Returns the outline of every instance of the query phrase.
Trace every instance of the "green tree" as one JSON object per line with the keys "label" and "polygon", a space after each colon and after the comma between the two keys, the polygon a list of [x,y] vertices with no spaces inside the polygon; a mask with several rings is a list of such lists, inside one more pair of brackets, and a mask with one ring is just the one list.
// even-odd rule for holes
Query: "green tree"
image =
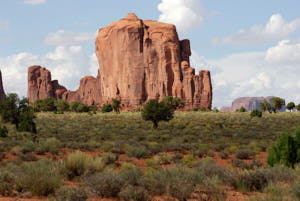
{"label": "green tree", "polygon": [[88,112],[89,112],[89,106],[86,104],[81,103],[77,106],[76,111],[77,112],[81,113]]}
{"label": "green tree", "polygon": [[80,102],[73,101],[75,102],[71,102],[69,108],[70,106],[70,110],[73,112],[77,112],[77,108],[80,104]]}
{"label": "green tree", "polygon": [[280,111],[285,104],[285,100],[281,98],[277,97],[274,97],[270,100],[272,100],[272,108],[275,113],[278,111]]}
{"label": "green tree", "polygon": [[69,111],[70,107],[69,103],[65,100],[58,100],[56,101],[55,102],[55,106],[58,112],[64,112]]}
{"label": "green tree", "polygon": [[290,113],[296,106],[294,102],[291,102],[287,104],[286,108],[289,110],[290,110]]}
{"label": "green tree", "polygon": [[113,110],[113,108],[111,104],[104,104],[101,109],[101,112],[104,113],[112,112]]}
{"label": "green tree", "polygon": [[120,109],[121,101],[117,99],[113,98],[112,101],[112,105],[111,105],[113,109],[113,111],[117,112],[115,113],[120,113]]}
{"label": "green tree", "polygon": [[175,110],[179,108],[183,108],[185,106],[185,102],[180,99],[181,98],[171,96],[167,96],[163,98],[162,102],[166,105],[170,106],[173,110]]}
{"label": "green tree", "polygon": [[294,134],[292,134],[288,132],[282,133],[278,140],[274,143],[269,151],[269,156],[268,154],[267,162],[270,166],[274,166],[276,164],[282,164],[286,166],[294,168],[296,163],[300,163],[300,125],[299,125]]}
{"label": "green tree", "polygon": [[271,112],[271,104],[266,100],[264,100],[264,101],[260,103],[260,110],[266,112],[266,111]]}
{"label": "green tree", "polygon": [[52,111],[56,111],[56,107],[55,104],[57,100],[56,99],[52,97],[50,97],[43,99],[39,99],[34,102],[34,110],[37,112],[43,111],[44,112]]}
{"label": "green tree", "polygon": [[161,121],[168,121],[172,119],[173,119],[175,109],[173,105],[168,102],[162,101],[163,102],[158,102],[158,101],[154,99],[149,101],[143,105],[143,109],[141,114],[143,119],[146,121],[152,121],[153,125],[154,130],[155,129],[158,127],[158,123]]}
{"label": "green tree", "polygon": [[238,112],[247,112],[246,108],[242,106],[241,108],[236,110]]}
{"label": "green tree", "polygon": [[0,103],[0,113],[2,117],[2,118],[5,122],[9,122],[15,125],[17,130],[20,131],[30,132],[34,134],[33,137],[35,141],[37,131],[36,130],[36,125],[34,121],[35,117],[33,108],[29,106],[29,103],[27,98],[19,99],[18,95],[16,94],[7,94]]}
{"label": "green tree", "polygon": [[258,110],[254,109],[255,110],[252,110],[250,114],[251,118],[257,117],[261,118],[262,116],[262,112]]}
{"label": "green tree", "polygon": [[296,110],[300,112],[300,103],[295,107],[296,109]]}
{"label": "green tree", "polygon": [[8,130],[6,126],[2,126],[4,127],[0,127],[0,137],[2,138],[6,138],[8,135]]}

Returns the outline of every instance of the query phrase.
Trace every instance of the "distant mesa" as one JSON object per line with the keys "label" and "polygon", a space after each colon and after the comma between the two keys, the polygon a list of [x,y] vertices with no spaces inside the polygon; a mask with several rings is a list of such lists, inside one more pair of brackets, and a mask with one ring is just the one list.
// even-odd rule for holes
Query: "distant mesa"
{"label": "distant mesa", "polygon": [[28,98],[31,103],[38,99],[49,97],[53,97],[66,100],[70,102],[77,101],[98,106],[110,102],[112,98],[117,98],[121,100],[123,109],[134,109],[139,107],[145,102],[150,99],[156,99],[161,100],[166,96],[172,96],[182,98],[186,103],[186,109],[199,108],[205,107],[211,109],[212,99],[212,88],[210,72],[206,70],[201,70],[196,76],[194,68],[190,67],[190,60],[191,52],[189,40],[179,40],[175,25],[149,20],[141,20],[134,14],[128,14],[125,18],[99,30],[95,43],[96,49],[96,55],[98,59],[99,69],[97,77],[88,76],[81,79],[79,88],[75,91],[69,91],[64,87],[59,85],[58,81],[52,81],[50,72],[44,68],[37,66],[29,67],[28,72]]}
{"label": "distant mesa", "polygon": [[[271,99],[275,97],[273,96],[269,96],[267,97],[243,97],[236,99],[232,102],[232,106],[228,107],[227,106],[223,106],[220,111],[223,112],[233,112],[242,107],[244,107],[247,111],[251,111],[255,109],[259,110],[260,108],[260,103],[265,101],[265,100],[269,102],[269,103],[273,103]],[[281,110],[281,111],[285,111],[285,105]]]}

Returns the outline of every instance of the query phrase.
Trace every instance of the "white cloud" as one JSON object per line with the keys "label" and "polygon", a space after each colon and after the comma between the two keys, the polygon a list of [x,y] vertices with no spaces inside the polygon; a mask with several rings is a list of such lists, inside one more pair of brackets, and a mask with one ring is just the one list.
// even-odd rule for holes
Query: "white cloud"
{"label": "white cloud", "polygon": [[202,26],[204,19],[205,14],[203,9],[200,3],[200,0],[162,0],[162,2],[158,5],[158,9],[161,13],[160,18],[159,16],[159,21],[168,23],[175,24],[179,32],[184,34],[194,29]]}
{"label": "white cloud", "polygon": [[[14,55],[2,58],[0,58],[0,65],[2,73],[5,91],[10,93],[13,92],[17,93],[21,96],[27,96],[27,71],[29,66],[36,65],[40,65],[50,70],[52,74],[52,79],[58,79],[59,83],[63,85],[67,88],[71,90],[76,90],[79,86],[79,82],[82,77],[86,75],[91,75],[96,76],[95,69],[95,65],[92,56],[86,55],[83,50],[82,46],[71,46],[67,47],[59,46],[54,51],[42,56],[38,55],[34,55],[29,53],[21,53]],[[93,66],[89,66],[89,63],[93,64]]]}
{"label": "white cloud", "polygon": [[42,4],[46,3],[47,0],[25,0],[24,2],[25,4],[36,5]]}
{"label": "white cloud", "polygon": [[44,42],[46,45],[59,46],[66,46],[79,45],[84,43],[88,41],[96,38],[96,34],[94,33],[84,33],[61,30],[56,31],[58,32],[53,33],[49,33]]}
{"label": "white cloud", "polygon": [[282,40],[284,41],[280,41],[277,46],[272,47],[267,50],[265,58],[267,62],[274,63],[293,64],[300,64],[300,42],[298,42],[294,43],[289,40]]}
{"label": "white cloud", "polygon": [[277,45],[268,49],[269,50],[258,52],[248,52],[228,55],[219,59],[205,60],[202,56],[200,60],[195,60],[192,55],[193,66],[201,66],[202,69],[207,69],[211,70],[214,94],[213,101],[213,105],[220,107],[223,106],[229,106],[233,100],[239,97],[268,96],[272,95],[285,98],[287,102],[291,101],[295,101],[297,104],[300,103],[300,83],[299,79],[300,65],[300,60],[298,55],[300,55],[300,40],[295,42],[287,41],[282,41]]}
{"label": "white cloud", "polygon": [[266,25],[255,25],[247,29],[243,29],[232,35],[222,38],[217,38],[213,39],[213,43],[220,45],[235,45],[239,46],[254,45],[260,45],[285,39],[288,36],[296,31],[300,28],[300,18],[294,20],[289,22],[284,19],[280,14],[273,14]]}

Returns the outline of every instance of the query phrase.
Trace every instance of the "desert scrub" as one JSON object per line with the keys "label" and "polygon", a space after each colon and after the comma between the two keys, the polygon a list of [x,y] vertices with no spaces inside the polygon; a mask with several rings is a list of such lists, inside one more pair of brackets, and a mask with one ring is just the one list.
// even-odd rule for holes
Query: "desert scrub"
{"label": "desert scrub", "polygon": [[138,187],[129,185],[125,187],[124,187],[119,194],[119,198],[123,201],[149,201],[150,199],[148,191],[144,188],[139,186]]}
{"label": "desert scrub", "polygon": [[145,148],[147,147],[141,146],[129,146],[128,145],[127,150],[126,152],[129,157],[135,157],[140,159],[141,158],[145,158],[149,156],[149,153],[147,149]]}
{"label": "desert scrub", "polygon": [[240,149],[242,150],[238,150],[235,154],[235,157],[238,159],[242,159],[242,160],[246,159],[250,159],[251,157],[255,156],[255,152],[251,150],[247,149]]}
{"label": "desert scrub", "polygon": [[61,144],[60,141],[59,141],[55,138],[51,138],[44,140],[39,143],[37,148],[36,151],[39,154],[46,154],[44,153],[49,152],[53,154],[58,154]]}
{"label": "desert scrub", "polygon": [[262,191],[268,184],[268,177],[267,173],[263,170],[261,169],[257,169],[259,170],[248,171],[244,172],[240,175],[239,182],[242,186],[244,186],[250,191]]}
{"label": "desert scrub", "polygon": [[111,171],[105,171],[107,172],[98,173],[94,175],[89,176],[85,178],[85,184],[89,187],[91,191],[99,196],[104,197],[117,197],[123,187],[125,182],[121,177],[120,175]]}
{"label": "desert scrub", "polygon": [[18,188],[23,190],[32,192],[34,196],[35,195],[42,196],[46,196],[55,192],[55,191],[62,183],[62,177],[60,173],[61,169],[61,165],[57,162],[53,162],[49,160],[40,160],[40,161],[33,163],[25,163],[22,167],[23,174],[19,177],[17,182],[19,186]]}
{"label": "desert scrub", "polygon": [[72,153],[66,158],[65,162],[65,166],[67,170],[68,177],[70,178],[74,178],[74,177],[83,175],[87,170],[90,162],[91,161],[91,157],[79,151],[77,151]]}
{"label": "desert scrub", "polygon": [[88,197],[84,189],[82,188],[78,188],[67,186],[63,186],[56,190],[55,195],[54,197],[55,201],[86,201]]}

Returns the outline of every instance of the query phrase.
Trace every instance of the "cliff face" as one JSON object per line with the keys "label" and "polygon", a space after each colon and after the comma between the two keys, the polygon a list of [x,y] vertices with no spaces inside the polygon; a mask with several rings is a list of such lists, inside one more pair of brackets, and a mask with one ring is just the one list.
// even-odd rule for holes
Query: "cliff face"
{"label": "cliff face", "polygon": [[2,100],[5,94],[3,86],[2,78],[2,74],[0,70],[0,102]]}
{"label": "cliff face", "polygon": [[126,107],[135,107],[139,106],[149,99],[161,99],[166,96],[174,96],[182,98],[186,101],[187,108],[198,107],[196,108],[204,107],[211,108],[212,92],[210,73],[207,71],[201,71],[199,75],[195,75],[195,70],[190,67],[189,60],[191,53],[189,40],[180,41],[174,25],[167,24],[159,22],[139,19],[133,14],[128,14],[125,18],[104,28],[99,30],[96,42],[96,53],[99,64],[100,77],[102,96],[102,102],[107,102],[114,98],[119,98]]}
{"label": "cliff face", "polygon": [[[260,110],[260,103],[265,101],[265,100],[272,104],[272,100],[271,99],[275,96],[270,96],[268,97],[243,97],[236,99],[232,102],[232,106],[230,107],[222,107],[221,110],[223,112],[229,112],[229,111],[233,112],[242,107],[244,107],[246,110],[251,111],[255,109]],[[281,110],[281,111],[285,111],[285,107],[284,106]]]}
{"label": "cliff face", "polygon": [[51,72],[44,68],[40,66],[33,66],[28,68],[28,97],[30,103],[34,103],[35,100],[39,99],[43,99],[49,97],[53,97],[57,99],[61,99],[66,100],[70,102],[76,101],[91,105],[95,105],[100,102],[101,92],[99,92],[97,85],[97,79],[91,76],[84,77],[80,81],[80,86],[78,90],[74,91],[68,91],[65,87],[60,85],[57,80],[51,80]]}
{"label": "cliff face", "polygon": [[100,105],[104,103],[110,102],[112,98],[117,98],[121,100],[123,109],[133,109],[139,107],[146,101],[152,99],[156,99],[160,100],[167,96],[172,96],[179,97],[186,101],[186,109],[206,107],[211,109],[212,97],[212,88],[210,75],[210,71],[200,71],[198,75],[195,74],[195,69],[190,66],[189,58],[191,54],[189,39],[180,41],[174,25],[167,24],[159,22],[139,19],[133,14],[128,14],[125,18],[106,27],[99,30],[97,38],[95,43],[96,47],[96,53],[99,64],[99,70],[97,78],[89,76],[81,79],[78,91],[68,91],[56,81],[54,87],[50,72],[42,68],[36,71],[34,67],[29,68],[28,83],[28,96],[31,102],[39,98],[44,98],[49,96],[70,101],[79,101],[88,104]]}

